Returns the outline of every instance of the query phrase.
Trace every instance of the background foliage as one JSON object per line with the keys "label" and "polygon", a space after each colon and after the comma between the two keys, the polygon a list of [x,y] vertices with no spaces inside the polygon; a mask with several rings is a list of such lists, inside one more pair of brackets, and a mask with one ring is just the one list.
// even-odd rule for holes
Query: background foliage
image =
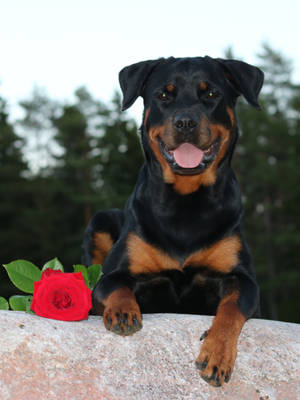
{"label": "background foliage", "polygon": [[[41,89],[35,89],[28,99],[21,102],[23,118],[12,123],[6,101],[0,96],[0,264],[6,264],[18,258],[27,259],[41,266],[47,260],[57,256],[65,266],[80,263],[83,232],[95,210],[123,206],[135,183],[143,158],[135,121],[120,111],[120,98],[117,93],[110,104],[106,105],[93,98],[84,87],[75,91],[74,100],[65,105],[49,98]],[[257,112],[240,99],[238,107],[241,135],[234,158],[234,164],[242,189],[245,212],[245,230],[253,255],[262,292],[262,317],[295,322],[300,322],[300,271],[298,250],[300,246],[299,213],[300,192],[299,177],[300,121],[300,85],[293,82],[292,63],[267,45],[262,45],[257,64],[265,73],[266,80],[260,99],[263,111]],[[0,271],[0,294],[8,297],[17,292],[10,284],[3,267]]]}

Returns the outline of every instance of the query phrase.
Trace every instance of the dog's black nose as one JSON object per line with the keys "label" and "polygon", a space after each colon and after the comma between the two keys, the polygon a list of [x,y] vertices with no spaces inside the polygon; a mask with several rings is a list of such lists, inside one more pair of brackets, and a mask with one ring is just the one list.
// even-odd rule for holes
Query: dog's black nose
{"label": "dog's black nose", "polygon": [[179,132],[185,133],[189,133],[193,131],[196,127],[198,123],[197,119],[193,116],[188,114],[177,114],[174,118],[173,123],[176,128]]}

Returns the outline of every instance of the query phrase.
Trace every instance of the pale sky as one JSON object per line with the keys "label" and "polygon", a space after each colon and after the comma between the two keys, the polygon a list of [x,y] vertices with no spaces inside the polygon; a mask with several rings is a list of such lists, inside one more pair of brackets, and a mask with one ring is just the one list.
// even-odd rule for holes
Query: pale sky
{"label": "pale sky", "polygon": [[[75,89],[84,84],[94,96],[104,101],[109,101],[118,85],[118,72],[122,67],[135,62],[159,57],[178,56],[198,56],[209,55],[213,57],[223,56],[226,48],[231,45],[235,54],[249,63],[257,61],[255,55],[260,50],[262,41],[268,41],[271,46],[293,60],[298,83],[300,79],[300,22],[300,0],[270,1],[217,0],[213,1],[190,0],[28,0],[0,0],[0,95],[7,99],[15,113],[17,102],[29,96],[35,84],[44,88],[50,96],[59,99],[70,99]],[[131,114],[139,119],[141,101],[131,109]]]}

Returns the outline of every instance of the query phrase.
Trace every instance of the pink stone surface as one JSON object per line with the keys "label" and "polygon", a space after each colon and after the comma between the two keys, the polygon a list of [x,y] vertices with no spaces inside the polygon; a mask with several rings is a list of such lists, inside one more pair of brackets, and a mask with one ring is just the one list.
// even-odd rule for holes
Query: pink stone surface
{"label": "pink stone surface", "polygon": [[143,330],[130,337],[121,337],[105,330],[100,317],[90,317],[89,320],[78,322],[66,322],[47,319],[19,312],[0,311],[0,400],[66,399],[71,400],[84,399],[97,400],[180,400],[184,399],[239,400],[300,400],[300,325],[266,320],[251,320],[246,323],[240,337],[238,355],[234,372],[230,382],[221,388],[211,387],[201,379],[194,365],[195,360],[199,352],[201,344],[198,337],[211,325],[212,317],[171,314],[144,315]]}

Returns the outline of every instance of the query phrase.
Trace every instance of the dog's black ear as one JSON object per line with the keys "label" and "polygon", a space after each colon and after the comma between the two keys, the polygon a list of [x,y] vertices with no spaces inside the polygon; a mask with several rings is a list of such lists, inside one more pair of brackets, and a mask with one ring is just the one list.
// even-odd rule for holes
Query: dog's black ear
{"label": "dog's black ear", "polygon": [[263,84],[264,79],[264,75],[262,71],[258,68],[254,66],[244,62],[235,60],[228,59],[228,60],[219,58],[215,60],[220,63],[224,70],[227,78],[230,82],[234,88],[238,95],[243,95],[248,102],[250,104],[254,107],[260,109],[260,106],[258,102],[258,96]]}
{"label": "dog's black ear", "polygon": [[122,111],[128,109],[142,93],[145,84],[150,74],[160,60],[149,60],[133,64],[122,69],[119,74],[119,80],[120,84],[123,94]]}

